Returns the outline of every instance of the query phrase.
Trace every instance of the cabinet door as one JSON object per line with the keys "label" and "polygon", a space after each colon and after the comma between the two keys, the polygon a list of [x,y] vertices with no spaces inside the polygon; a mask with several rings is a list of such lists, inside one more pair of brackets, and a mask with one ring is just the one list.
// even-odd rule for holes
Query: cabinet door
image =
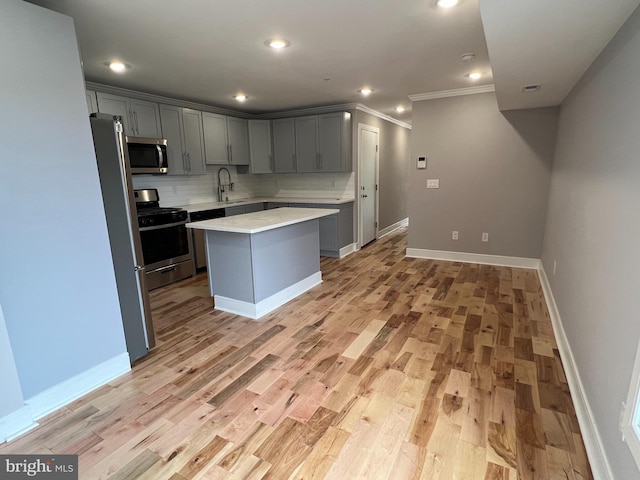
{"label": "cabinet door", "polygon": [[253,174],[268,173],[273,173],[271,147],[271,125],[269,120],[248,120],[249,143],[250,171]]}
{"label": "cabinet door", "polygon": [[183,143],[183,130],[182,111],[180,107],[164,105],[160,105],[160,113],[162,132],[162,137],[167,140],[168,174],[172,175],[187,174],[185,154],[185,149]]}
{"label": "cabinet door", "polygon": [[320,160],[319,161],[319,171],[328,172],[341,172],[346,171],[346,154],[344,132],[344,119],[345,113],[335,113],[319,115],[318,136]]}
{"label": "cabinet door", "polygon": [[202,120],[202,112],[195,110],[184,108],[182,110],[183,123],[184,141],[187,169],[190,174],[202,174],[206,173],[206,169],[204,159],[204,142]]}
{"label": "cabinet door", "polygon": [[296,151],[297,163],[297,172],[314,172],[318,171],[319,161],[319,156],[317,139],[318,117],[314,116],[300,117],[295,118]]}
{"label": "cabinet door", "polygon": [[86,90],[86,97],[89,114],[96,112],[98,113],[96,91]]}
{"label": "cabinet door", "polygon": [[140,137],[159,138],[161,137],[161,124],[159,112],[159,105],[156,103],[142,100],[132,99],[130,101],[130,106],[135,126],[135,135]]}
{"label": "cabinet door", "polygon": [[205,158],[206,164],[220,165],[224,165],[228,164],[228,152],[226,124],[226,116],[204,112],[202,115],[203,123]]}
{"label": "cabinet door", "polygon": [[246,213],[246,206],[243,205],[239,206],[229,207],[225,208],[225,217],[226,217],[243,214]]}
{"label": "cabinet door", "polygon": [[131,116],[127,98],[114,95],[97,92],[98,110],[101,113],[106,113],[121,116],[123,121],[125,134],[131,136],[135,135],[134,123]]}
{"label": "cabinet door", "polygon": [[249,147],[248,124],[247,120],[233,117],[226,117],[227,127],[227,132],[229,148],[229,163],[233,165],[249,165]]}
{"label": "cabinet door", "polygon": [[281,173],[296,172],[295,136],[294,121],[292,117],[288,119],[281,119],[272,121],[273,147],[274,167],[275,173]]}

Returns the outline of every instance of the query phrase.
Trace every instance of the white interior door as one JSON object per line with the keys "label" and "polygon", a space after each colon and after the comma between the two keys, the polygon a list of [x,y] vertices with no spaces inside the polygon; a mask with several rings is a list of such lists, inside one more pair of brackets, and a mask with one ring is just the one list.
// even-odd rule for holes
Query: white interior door
{"label": "white interior door", "polygon": [[360,227],[360,247],[364,246],[377,238],[377,210],[376,212],[377,197],[378,142],[379,132],[377,128],[359,124],[359,187],[358,191],[359,195]]}

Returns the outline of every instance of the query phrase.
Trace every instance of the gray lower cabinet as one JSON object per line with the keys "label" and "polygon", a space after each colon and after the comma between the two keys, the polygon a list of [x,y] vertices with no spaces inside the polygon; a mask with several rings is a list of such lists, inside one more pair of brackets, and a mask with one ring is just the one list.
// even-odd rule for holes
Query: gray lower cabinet
{"label": "gray lower cabinet", "polygon": [[245,207],[246,213],[250,213],[264,210],[264,203],[261,202],[259,203],[245,205]]}
{"label": "gray lower cabinet", "polygon": [[160,105],[160,113],[163,138],[167,139],[167,152],[170,175],[193,175],[206,173],[206,167],[204,161],[204,144],[202,124],[202,115],[200,111],[167,105]]}
{"label": "gray lower cabinet", "polygon": [[238,205],[240,206],[226,207],[225,210],[225,217],[226,217],[243,214],[246,213],[246,206],[244,205]]}
{"label": "gray lower cabinet", "polygon": [[339,258],[341,249],[353,243],[353,202],[338,205],[332,204],[292,204],[293,207],[308,208],[340,209],[339,213],[321,218],[319,219],[320,227],[319,235],[321,256],[325,256]]}
{"label": "gray lower cabinet", "polygon": [[266,210],[274,209],[284,207],[289,207],[290,205],[289,203],[277,202],[266,202],[265,207]]}

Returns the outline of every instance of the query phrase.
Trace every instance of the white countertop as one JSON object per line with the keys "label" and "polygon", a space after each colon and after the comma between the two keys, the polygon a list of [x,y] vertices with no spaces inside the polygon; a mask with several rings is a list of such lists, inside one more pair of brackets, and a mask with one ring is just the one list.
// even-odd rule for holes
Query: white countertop
{"label": "white countertop", "polygon": [[189,228],[225,232],[252,234],[274,229],[339,213],[339,209],[298,208],[285,207],[276,209],[267,210],[203,221],[188,223],[185,225]]}
{"label": "white countertop", "polygon": [[282,203],[317,204],[337,205],[354,202],[354,198],[302,198],[280,197],[261,197],[259,198],[252,198],[235,200],[228,202],[209,202],[196,204],[176,206],[189,212],[193,212],[233,207],[236,206],[267,202]]}

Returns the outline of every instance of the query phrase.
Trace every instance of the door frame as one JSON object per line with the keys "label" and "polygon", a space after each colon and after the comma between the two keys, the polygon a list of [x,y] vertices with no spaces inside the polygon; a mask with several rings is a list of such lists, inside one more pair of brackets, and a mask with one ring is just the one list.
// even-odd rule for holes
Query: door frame
{"label": "door frame", "polygon": [[362,123],[358,123],[357,138],[358,164],[358,168],[356,192],[356,202],[358,222],[358,234],[357,249],[362,248],[363,216],[363,210],[361,207],[361,199],[360,195],[362,183],[361,182],[362,177],[361,173],[363,170],[363,161],[361,139],[361,135],[363,130],[371,131],[377,134],[378,142],[378,146],[375,157],[375,186],[374,190],[375,200],[374,210],[375,232],[375,238],[377,241],[379,230],[378,231],[379,219],[379,162],[380,128]]}

